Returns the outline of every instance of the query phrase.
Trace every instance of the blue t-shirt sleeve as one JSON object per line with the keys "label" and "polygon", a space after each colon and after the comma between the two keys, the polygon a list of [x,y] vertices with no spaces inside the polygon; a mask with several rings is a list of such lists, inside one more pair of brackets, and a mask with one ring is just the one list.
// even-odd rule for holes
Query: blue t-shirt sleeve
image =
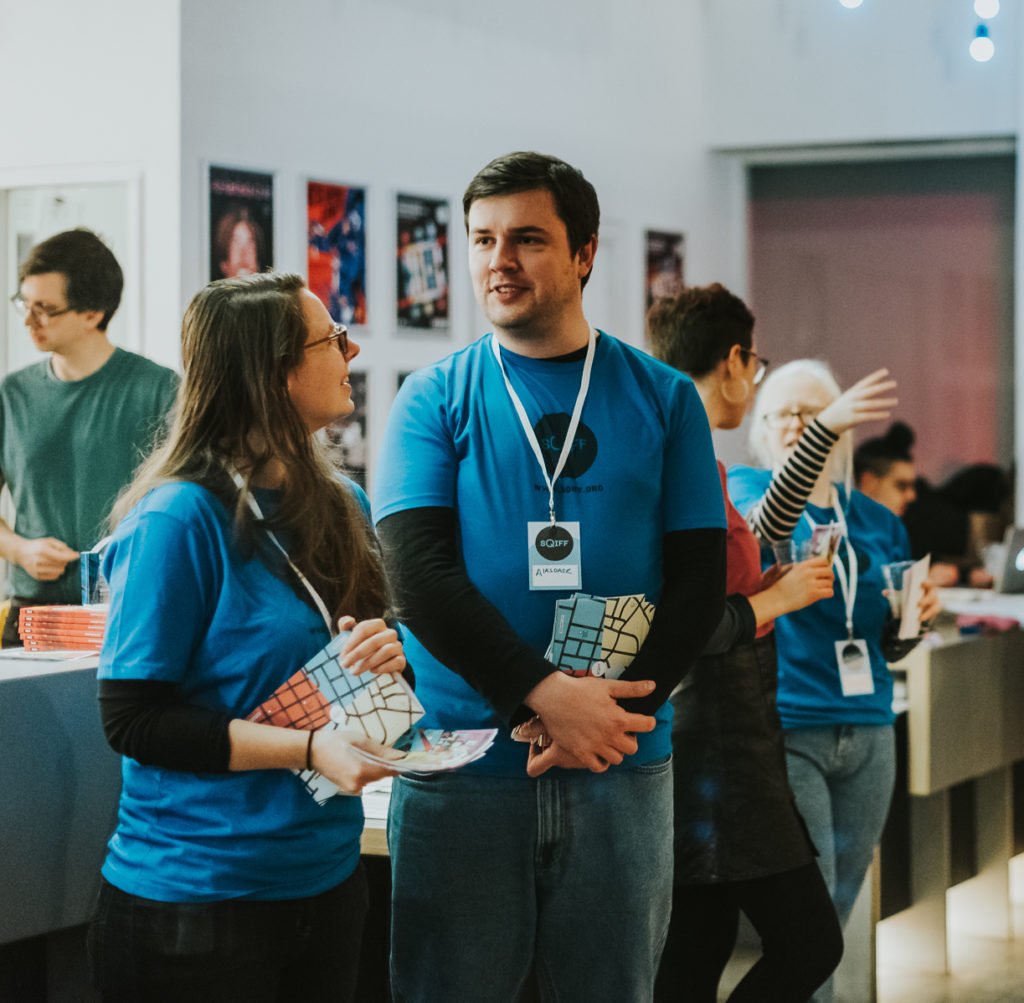
{"label": "blue t-shirt sleeve", "polygon": [[397,512],[422,507],[454,507],[457,461],[454,439],[451,433],[442,378],[439,374],[429,371],[412,374],[406,379],[390,412],[378,460],[375,479],[374,511],[377,521]]}
{"label": "blue t-shirt sleeve", "polygon": [[896,524],[897,534],[897,545],[902,559],[911,559],[912,556],[909,536],[902,520],[897,520]]}
{"label": "blue t-shirt sleeve", "polygon": [[727,477],[727,486],[730,499],[737,510],[745,517],[755,503],[764,495],[770,482],[771,475],[770,471],[744,466],[735,466],[729,469]]}
{"label": "blue t-shirt sleeve", "polygon": [[346,476],[342,475],[341,479],[344,485],[351,491],[363,512],[368,524],[373,525],[370,502],[365,491],[357,482]]}
{"label": "blue t-shirt sleeve", "polygon": [[217,549],[213,542],[174,516],[161,512],[132,513],[119,527],[106,552],[102,571],[110,586],[111,599],[98,673],[100,679],[147,679],[180,682],[209,620],[217,579],[223,570],[216,565]]}

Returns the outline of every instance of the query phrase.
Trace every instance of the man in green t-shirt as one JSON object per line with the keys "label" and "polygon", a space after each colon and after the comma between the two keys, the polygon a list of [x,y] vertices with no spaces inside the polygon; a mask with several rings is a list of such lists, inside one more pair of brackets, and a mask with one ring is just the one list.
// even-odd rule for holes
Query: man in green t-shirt
{"label": "man in green t-shirt", "polygon": [[173,404],[178,381],[176,372],[112,345],[106,328],[120,302],[124,276],[111,250],[91,230],[77,229],[59,233],[34,247],[19,268],[19,292],[12,298],[36,347],[50,357],[7,376],[0,385],[0,485],[10,489],[15,515],[13,528],[0,518],[0,556],[10,562],[8,588],[13,604],[2,634],[2,646],[18,645],[17,612],[24,605],[81,602],[79,552],[92,548],[101,537],[112,503],[154,441]]}

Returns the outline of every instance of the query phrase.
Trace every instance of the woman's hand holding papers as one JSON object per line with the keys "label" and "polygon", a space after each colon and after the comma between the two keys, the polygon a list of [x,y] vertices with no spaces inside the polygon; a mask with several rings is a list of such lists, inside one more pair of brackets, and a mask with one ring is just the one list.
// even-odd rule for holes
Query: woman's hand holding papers
{"label": "woman's hand holding papers", "polygon": [[359,794],[365,785],[388,776],[396,776],[396,772],[381,765],[368,762],[357,755],[352,748],[353,744],[380,760],[401,760],[403,753],[368,738],[354,738],[350,733],[343,736],[341,732],[330,730],[314,732],[310,749],[310,762],[313,768],[337,786],[343,794]]}

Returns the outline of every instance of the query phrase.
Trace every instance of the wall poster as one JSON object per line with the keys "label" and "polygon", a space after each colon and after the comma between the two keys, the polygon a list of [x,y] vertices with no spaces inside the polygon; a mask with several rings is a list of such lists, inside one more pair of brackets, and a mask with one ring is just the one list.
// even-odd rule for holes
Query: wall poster
{"label": "wall poster", "polygon": [[209,166],[209,190],[210,280],[256,273],[273,266],[273,174]]}
{"label": "wall poster", "polygon": [[676,296],[684,287],[684,271],[685,237],[682,233],[648,230],[645,235],[646,261],[646,306],[649,310],[655,299]]}
{"label": "wall poster", "polygon": [[334,320],[347,326],[367,324],[366,277],[366,188],[309,181],[307,188],[307,218],[308,234],[307,279],[310,290],[321,299]]}
{"label": "wall poster", "polygon": [[447,200],[403,194],[397,194],[397,320],[399,328],[447,329],[449,293],[448,274],[448,228],[450,217],[450,206]]}
{"label": "wall poster", "polygon": [[337,420],[325,428],[323,432],[331,462],[363,487],[367,489],[367,476],[369,447],[368,436],[368,388],[367,371],[349,371],[348,381],[351,387],[351,396],[355,409],[352,414]]}

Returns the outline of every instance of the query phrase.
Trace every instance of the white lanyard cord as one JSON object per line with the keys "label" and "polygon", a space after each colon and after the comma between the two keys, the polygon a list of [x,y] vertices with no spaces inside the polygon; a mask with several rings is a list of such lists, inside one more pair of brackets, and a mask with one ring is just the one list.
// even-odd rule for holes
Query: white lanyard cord
{"label": "white lanyard cord", "polygon": [[[841,506],[837,490],[833,485],[831,490],[832,504],[845,541],[849,566],[849,576],[840,557],[838,546],[833,557],[833,568],[843,594],[846,616],[846,625],[849,639],[853,639],[853,614],[858,586],[858,562],[849,537],[848,525]],[[815,525],[805,510],[804,517],[813,529]]]}
{"label": "white lanyard cord", "polygon": [[[272,531],[268,528],[264,527],[270,539],[285,558],[288,564],[312,598],[327,627],[330,636],[335,636],[330,615],[322,598],[299,568],[294,564],[286,550]],[[230,464],[227,469],[237,487],[244,497],[250,509],[259,521],[263,521],[264,517],[258,503],[251,493],[246,488],[245,483],[239,472]]]}
{"label": "white lanyard cord", "polygon": [[506,388],[520,421],[527,439],[536,458],[546,482],[549,492],[549,513],[552,526],[556,521],[556,516],[554,496],[554,486],[565,465],[572,450],[586,397],[588,392],[596,345],[596,332],[591,328],[580,387],[564,442],[553,475],[549,475],[540,444],[520,399],[510,381],[503,363],[499,344],[494,334],[491,335],[492,348],[505,383]]}

